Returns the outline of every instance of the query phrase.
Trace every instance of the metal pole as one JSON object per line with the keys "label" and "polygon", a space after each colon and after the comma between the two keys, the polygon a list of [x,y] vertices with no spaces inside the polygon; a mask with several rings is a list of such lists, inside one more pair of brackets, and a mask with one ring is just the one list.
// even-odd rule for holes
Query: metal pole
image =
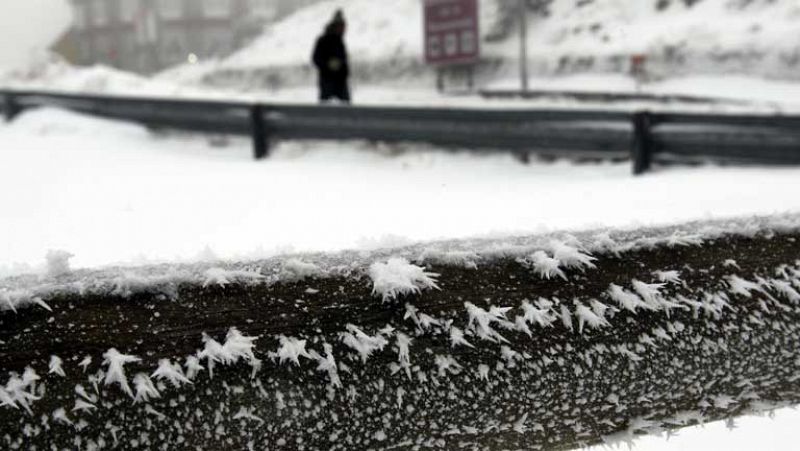
{"label": "metal pole", "polygon": [[633,175],[640,175],[650,170],[652,165],[652,153],[653,151],[651,142],[652,122],[652,115],[648,112],[638,112],[633,114],[632,118],[634,130],[632,149]]}
{"label": "metal pole", "polygon": [[251,127],[251,132],[253,147],[254,159],[259,160],[269,156],[269,151],[268,136],[264,119],[264,106],[257,104],[252,106],[250,111]]}
{"label": "metal pole", "polygon": [[9,93],[2,94],[3,108],[3,116],[6,122],[12,121],[19,112],[19,108],[17,104],[13,95]]}
{"label": "metal pole", "polygon": [[527,39],[528,30],[527,17],[527,0],[519,0],[520,33],[520,66],[521,88],[523,93],[527,92],[529,87],[528,72],[528,62]]}

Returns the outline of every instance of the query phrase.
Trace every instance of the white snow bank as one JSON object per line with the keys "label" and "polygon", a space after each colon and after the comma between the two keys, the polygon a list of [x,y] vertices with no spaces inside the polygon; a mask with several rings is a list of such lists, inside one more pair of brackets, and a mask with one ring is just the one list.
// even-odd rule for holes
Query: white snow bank
{"label": "white snow bank", "polygon": [[48,249],[67,249],[76,256],[71,261],[73,269],[121,263],[152,263],[196,260],[208,247],[221,259],[253,259],[291,252],[342,250],[401,236],[407,242],[478,237],[495,237],[616,227],[632,228],[706,219],[800,211],[800,168],[725,168],[712,166],[667,168],[639,178],[631,177],[629,163],[574,164],[565,162],[521,164],[508,155],[480,156],[439,152],[422,146],[388,146],[363,143],[297,142],[279,144],[271,160],[253,162],[248,141],[235,139],[218,148],[195,136],[150,136],[143,128],[51,110],[29,111],[15,123],[0,126],[0,237],[0,275],[42,266]]}
{"label": "white snow bank", "polygon": [[151,136],[144,127],[135,124],[92,116],[77,114],[57,108],[43,107],[17,117],[14,122],[9,128],[13,130],[15,134],[43,137],[51,136],[58,137],[68,137],[74,139],[83,139],[89,141],[101,139],[150,142]]}
{"label": "white snow bank", "polygon": [[4,88],[90,94],[106,94],[134,96],[219,98],[227,96],[212,89],[193,87],[187,84],[138,75],[102,65],[83,67],[74,66],[59,60],[49,60],[39,61],[24,68],[9,72],[5,74],[0,73],[0,85]]}

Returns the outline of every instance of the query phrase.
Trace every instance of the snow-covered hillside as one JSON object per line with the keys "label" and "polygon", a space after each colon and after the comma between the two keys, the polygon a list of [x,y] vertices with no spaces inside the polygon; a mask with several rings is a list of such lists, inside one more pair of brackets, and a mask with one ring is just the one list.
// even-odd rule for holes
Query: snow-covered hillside
{"label": "snow-covered hillside", "polygon": [[797,69],[800,59],[800,3],[793,0],[641,0],[634,2],[622,0],[595,0],[591,1],[553,0],[550,5],[548,18],[533,19],[530,43],[532,61],[543,66],[538,69],[550,72],[593,71],[627,71],[631,54],[647,55],[649,70],[657,76],[691,73],[740,73],[773,77],[798,78]]}
{"label": "snow-covered hillside", "polygon": [[[800,4],[793,0],[704,0],[694,1],[644,0],[633,2],[622,0],[552,0],[545,12],[531,11],[529,31],[530,63],[533,75],[544,76],[591,72],[628,73],[632,54],[646,54],[649,76],[660,77],[693,74],[737,74],[796,79],[800,60]],[[408,82],[411,78],[429,82],[431,74],[422,61],[422,22],[420,1],[416,0],[381,2],[366,0],[327,0],[302,10],[266,30],[253,44],[224,61],[209,63],[200,68],[188,66],[169,71],[165,76],[176,79],[201,80],[215,84],[278,88],[288,85],[308,83],[312,75],[308,56],[314,40],[335,9],[344,8],[350,24],[347,40],[358,79],[365,83]],[[484,64],[480,79],[485,83],[512,76],[518,68],[517,13],[512,2],[497,0],[480,0],[484,42]]]}
{"label": "snow-covered hillside", "polygon": [[[265,30],[263,34],[250,45],[223,61],[209,63],[199,68],[189,65],[167,71],[162,77],[180,79],[195,79],[200,78],[228,85],[245,83],[263,87],[278,88],[288,85],[304,84],[313,77],[310,65],[311,52],[315,41],[337,9],[343,9],[348,24],[347,41],[351,58],[357,63],[352,66],[355,77],[365,82],[400,81],[430,77],[421,57],[423,45],[421,1],[417,0],[394,0],[390,2],[378,2],[374,0],[325,0],[301,10]],[[494,24],[499,18],[499,10],[496,6],[497,0],[487,0],[481,9],[482,23]]]}

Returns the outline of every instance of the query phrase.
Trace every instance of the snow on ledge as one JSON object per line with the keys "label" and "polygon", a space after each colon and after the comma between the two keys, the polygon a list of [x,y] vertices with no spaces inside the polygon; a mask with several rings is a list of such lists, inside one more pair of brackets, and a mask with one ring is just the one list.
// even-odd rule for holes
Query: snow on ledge
{"label": "snow on ledge", "polygon": [[524,236],[458,240],[423,243],[389,249],[280,256],[258,261],[220,263],[164,264],[136,267],[110,267],[94,269],[73,269],[57,278],[34,274],[0,278],[0,311],[37,306],[47,309],[46,301],[59,296],[103,295],[129,297],[138,293],[151,293],[159,299],[176,299],[179,286],[274,284],[299,281],[306,278],[353,277],[370,277],[374,285],[374,292],[386,301],[436,287],[436,275],[428,273],[422,268],[428,264],[475,270],[498,259],[526,259],[537,252],[556,253],[568,262],[579,264],[576,258],[580,257],[585,268],[591,263],[590,256],[617,255],[633,251],[658,247],[695,246],[724,236],[767,237],[775,233],[795,233],[800,231],[800,213],[693,222],[656,228],[624,229],[602,229],[571,234],[563,232]]}
{"label": "snow on ledge", "polygon": [[211,285],[217,285],[223,287],[234,282],[252,282],[264,279],[264,276],[256,272],[250,271],[229,270],[227,269],[214,267],[207,270],[204,272],[205,279],[203,283],[203,287],[207,287]]}

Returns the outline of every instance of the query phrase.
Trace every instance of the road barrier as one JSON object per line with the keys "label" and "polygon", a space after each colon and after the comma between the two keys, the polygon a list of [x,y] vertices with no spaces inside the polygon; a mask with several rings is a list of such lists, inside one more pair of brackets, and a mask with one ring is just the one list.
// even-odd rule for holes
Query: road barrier
{"label": "road barrier", "polygon": [[639,112],[635,113],[581,110],[468,109],[389,107],[307,106],[66,94],[0,90],[0,110],[8,121],[26,109],[41,107],[57,107],[92,115],[141,123],[147,127],[251,136],[256,159],[268,157],[270,141],[296,139],[365,140],[388,142],[419,142],[484,152],[511,152],[524,158],[530,153],[565,158],[632,159],[634,175],[650,171],[653,161],[676,162],[713,161],[752,164],[800,164],[800,116],[727,115]]}

